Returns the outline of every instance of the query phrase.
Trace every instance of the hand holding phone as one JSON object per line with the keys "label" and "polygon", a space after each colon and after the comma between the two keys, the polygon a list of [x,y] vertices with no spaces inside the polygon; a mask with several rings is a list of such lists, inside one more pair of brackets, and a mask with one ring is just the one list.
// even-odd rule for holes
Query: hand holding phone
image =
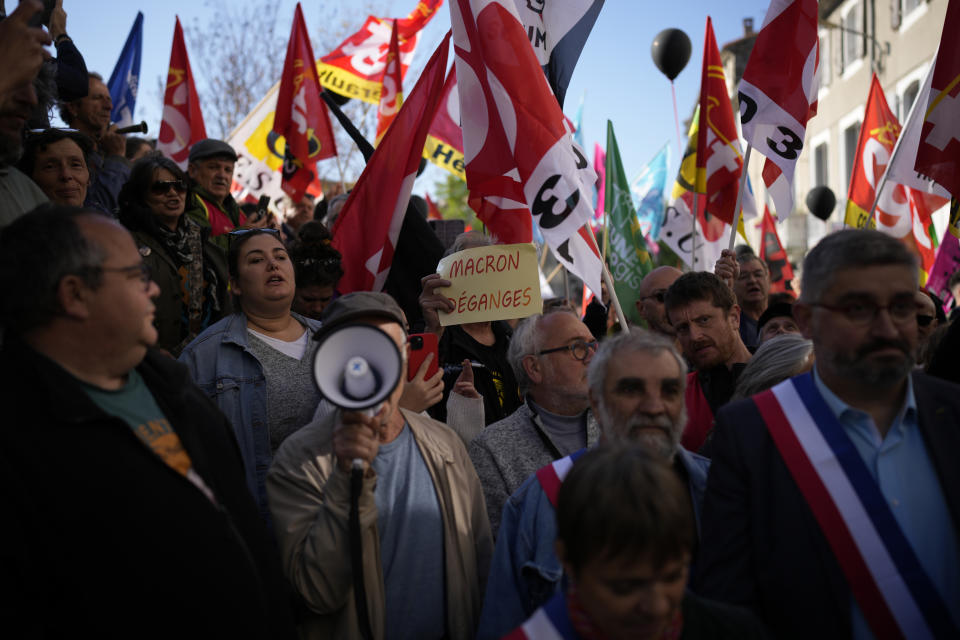
{"label": "hand holding phone", "polygon": [[433,357],[429,365],[426,373],[423,379],[429,379],[437,372],[439,363],[438,340],[436,334],[430,333],[422,333],[418,334],[411,334],[408,338],[409,349],[408,350],[408,381],[412,380],[416,375],[420,367],[426,358],[428,354],[432,353]]}

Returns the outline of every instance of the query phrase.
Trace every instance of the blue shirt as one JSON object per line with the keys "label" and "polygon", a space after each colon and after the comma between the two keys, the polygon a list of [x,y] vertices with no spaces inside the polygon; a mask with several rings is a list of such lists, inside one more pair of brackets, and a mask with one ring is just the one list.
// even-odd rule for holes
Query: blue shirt
{"label": "blue shirt", "polygon": [[387,640],[438,640],[446,635],[445,585],[443,523],[439,502],[431,475],[409,426],[405,424],[399,436],[389,443],[380,445],[372,464],[377,476],[374,495],[378,516],[378,527],[385,592],[385,627]]}
{"label": "blue shirt", "polygon": [[[904,403],[883,438],[870,415],[845,403],[824,384],[814,367],[813,376],[817,389],[852,441],[890,507],[897,522],[917,556],[921,565],[939,592],[955,620],[960,624],[960,562],[957,537],[940,483],[919,427],[917,406],[911,377],[907,377],[907,389]],[[852,637],[857,640],[875,638],[858,604],[852,599]]]}

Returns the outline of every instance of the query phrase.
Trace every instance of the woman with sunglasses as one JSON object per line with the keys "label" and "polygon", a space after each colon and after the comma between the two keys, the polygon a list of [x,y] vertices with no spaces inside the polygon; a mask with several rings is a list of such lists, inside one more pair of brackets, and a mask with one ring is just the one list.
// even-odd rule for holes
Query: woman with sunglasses
{"label": "woman with sunglasses", "polygon": [[270,522],[265,485],[266,474],[274,453],[286,437],[310,421],[320,399],[312,374],[313,357],[318,345],[311,337],[321,324],[291,311],[296,289],[294,267],[276,229],[246,229],[229,232],[228,268],[236,312],[209,327],[184,349],[179,358],[187,366],[194,381],[224,412],[233,426],[241,450],[248,486],[266,522]]}
{"label": "woman with sunglasses", "polygon": [[161,291],[155,302],[156,307],[155,322],[159,334],[158,346],[176,357],[187,344],[206,328],[226,315],[231,309],[227,288],[228,281],[225,257],[220,249],[208,240],[209,229],[204,229],[184,215],[186,188],[186,176],[173,161],[157,153],[151,153],[134,163],[130,177],[119,193],[120,220],[134,235],[144,259]]}

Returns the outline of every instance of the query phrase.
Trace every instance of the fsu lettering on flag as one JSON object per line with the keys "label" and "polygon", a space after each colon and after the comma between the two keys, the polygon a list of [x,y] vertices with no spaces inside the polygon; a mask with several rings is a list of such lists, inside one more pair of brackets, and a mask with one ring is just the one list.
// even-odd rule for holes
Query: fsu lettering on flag
{"label": "fsu lettering on flag", "polygon": [[190,67],[181,24],[176,16],[174,35],[164,99],[163,115],[157,143],[158,150],[175,161],[182,168],[186,170],[190,147],[195,143],[207,137],[197,92]]}
{"label": "fsu lettering on flag", "polygon": [[279,89],[273,127],[274,132],[287,138],[282,170],[283,176],[283,188],[297,203],[304,197],[307,187],[315,178],[315,165],[318,160],[333,157],[337,154],[335,142],[325,103],[320,96],[321,89],[317,77],[312,48],[306,28],[300,3],[297,3],[282,76]]}
{"label": "fsu lettering on flag", "polygon": [[599,263],[578,262],[574,250],[580,231],[592,215],[590,192],[596,176],[571,134],[571,130],[543,74],[512,1],[496,0],[483,4],[476,13],[468,0],[453,0],[450,5],[453,28],[470,205],[502,243],[531,242],[532,236],[531,217],[536,221],[546,241],[561,262],[595,291],[600,289]]}
{"label": "fsu lettering on flag", "polygon": [[398,38],[400,53],[400,76],[404,78],[418,42],[422,28],[430,21],[442,4],[442,0],[420,0],[413,11],[406,17],[397,20],[368,16],[360,30],[350,36],[328,55],[323,56],[318,66],[319,81],[324,87],[339,94],[377,105],[380,101],[381,77],[386,61],[393,23],[397,24]]}
{"label": "fsu lettering on flag", "polygon": [[743,136],[752,147],[766,157],[762,175],[766,188],[772,199],[779,220],[784,220],[792,212],[794,204],[792,184],[797,159],[802,150],[807,121],[816,114],[819,85],[819,44],[816,0],[772,0],[746,65],[739,89],[740,114]]}

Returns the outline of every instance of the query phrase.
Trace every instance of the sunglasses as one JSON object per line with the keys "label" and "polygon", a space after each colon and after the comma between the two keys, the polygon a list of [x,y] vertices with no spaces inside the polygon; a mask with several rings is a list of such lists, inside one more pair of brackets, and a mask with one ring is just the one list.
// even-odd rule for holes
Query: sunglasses
{"label": "sunglasses", "polygon": [[173,181],[162,181],[154,182],[150,187],[150,191],[155,195],[165,195],[172,188],[178,193],[185,193],[187,189],[187,184],[181,180],[175,180]]}
{"label": "sunglasses", "polygon": [[647,296],[640,297],[641,301],[644,301],[651,298],[656,299],[657,303],[663,304],[665,299],[665,291],[659,291],[655,293]]}

